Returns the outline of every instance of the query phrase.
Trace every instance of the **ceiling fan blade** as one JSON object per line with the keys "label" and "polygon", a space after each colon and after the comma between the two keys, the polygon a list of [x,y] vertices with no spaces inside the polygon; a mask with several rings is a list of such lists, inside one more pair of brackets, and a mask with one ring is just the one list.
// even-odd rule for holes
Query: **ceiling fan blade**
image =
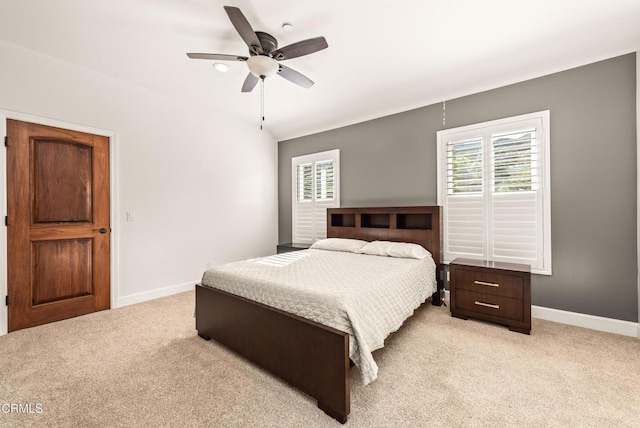
{"label": "ceiling fan blade", "polygon": [[280,76],[296,84],[305,88],[309,88],[314,85],[314,82],[305,76],[298,72],[290,68],[280,64],[280,69],[278,73]]}
{"label": "ceiling fan blade", "polygon": [[310,54],[324,49],[328,47],[325,37],[315,37],[317,38],[308,39],[297,42],[284,47],[275,51],[273,56],[278,60],[284,60],[298,57]]}
{"label": "ceiling fan blade", "polygon": [[244,15],[239,8],[230,6],[223,6],[228,16],[236,30],[251,50],[257,53],[262,53],[262,46],[255,32]]}
{"label": "ceiling fan blade", "polygon": [[187,53],[187,56],[192,59],[218,60],[229,61],[247,61],[247,57],[235,55],[220,54],[198,53]]}
{"label": "ceiling fan blade", "polygon": [[259,78],[254,75],[251,73],[249,73],[246,78],[243,84],[242,88],[242,92],[251,92],[259,81]]}

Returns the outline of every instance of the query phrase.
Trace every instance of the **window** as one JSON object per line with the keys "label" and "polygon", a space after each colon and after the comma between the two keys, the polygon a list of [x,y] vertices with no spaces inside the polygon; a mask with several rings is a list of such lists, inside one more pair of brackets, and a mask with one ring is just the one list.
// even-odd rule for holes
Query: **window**
{"label": "window", "polygon": [[443,206],[444,226],[444,255],[445,263],[460,257],[529,264],[534,273],[551,274],[549,147],[549,111],[535,113],[437,132],[438,170],[438,203]]}
{"label": "window", "polygon": [[292,222],[293,229],[292,240],[297,243],[312,243],[319,239],[326,238],[326,212],[327,208],[339,207],[339,149],[292,158],[292,177],[293,181]]}

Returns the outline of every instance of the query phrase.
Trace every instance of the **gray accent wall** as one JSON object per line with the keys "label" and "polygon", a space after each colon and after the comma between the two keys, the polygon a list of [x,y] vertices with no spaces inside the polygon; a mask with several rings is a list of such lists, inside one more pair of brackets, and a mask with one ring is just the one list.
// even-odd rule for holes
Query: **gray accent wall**
{"label": "gray accent wall", "polygon": [[634,322],[638,321],[637,255],[636,240],[636,54],[629,54],[581,67],[456,99],[446,101],[446,126],[442,121],[443,111],[440,103],[316,134],[278,142],[279,243],[291,242],[291,157],[340,148],[341,202],[342,207],[375,206],[435,205],[437,201],[436,131],[543,110],[551,110],[551,207],[553,276],[535,275],[532,279],[532,304],[540,306]]}

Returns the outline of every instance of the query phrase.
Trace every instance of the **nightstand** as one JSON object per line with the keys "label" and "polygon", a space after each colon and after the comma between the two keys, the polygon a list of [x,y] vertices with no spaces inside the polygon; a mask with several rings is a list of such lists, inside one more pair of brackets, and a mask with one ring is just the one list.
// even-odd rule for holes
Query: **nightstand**
{"label": "nightstand", "polygon": [[308,249],[311,245],[312,244],[298,243],[287,243],[283,244],[278,244],[277,247],[277,254]]}
{"label": "nightstand", "polygon": [[508,326],[510,330],[530,335],[531,325],[531,296],[530,292],[531,274],[529,265],[457,258],[450,263],[450,307],[452,316],[464,319],[473,318],[498,323]]}

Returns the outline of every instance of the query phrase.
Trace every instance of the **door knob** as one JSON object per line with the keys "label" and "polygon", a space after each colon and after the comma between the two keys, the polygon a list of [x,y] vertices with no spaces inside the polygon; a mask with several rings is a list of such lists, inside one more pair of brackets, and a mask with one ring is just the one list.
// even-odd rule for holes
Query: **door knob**
{"label": "door knob", "polygon": [[99,233],[103,234],[107,233],[108,230],[105,228],[101,228],[97,231],[99,231]]}

